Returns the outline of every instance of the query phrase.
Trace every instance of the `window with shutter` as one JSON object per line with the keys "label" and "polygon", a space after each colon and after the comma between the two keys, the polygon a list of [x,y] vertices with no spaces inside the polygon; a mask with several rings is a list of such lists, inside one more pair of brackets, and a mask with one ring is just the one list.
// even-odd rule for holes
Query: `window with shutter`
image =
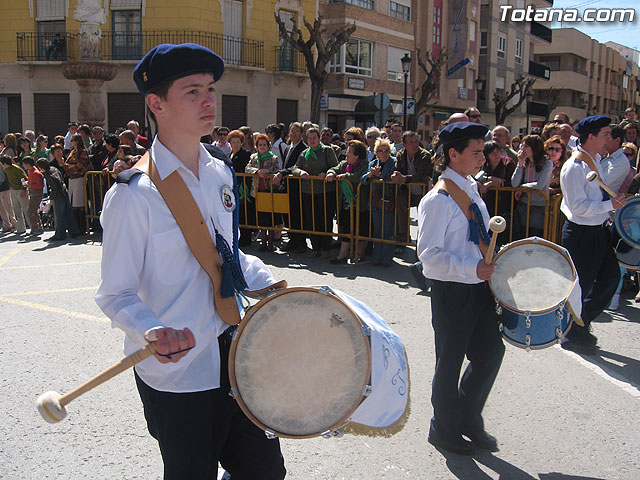
{"label": "window with shutter", "polygon": [[247,96],[226,95],[222,95],[222,120],[220,124],[226,126],[232,130],[247,125]]}
{"label": "window with shutter", "polygon": [[66,133],[68,124],[70,120],[70,105],[69,94],[59,93],[34,93],[34,102],[35,126],[36,131],[44,131],[46,135],[52,138],[57,135],[63,135]]}

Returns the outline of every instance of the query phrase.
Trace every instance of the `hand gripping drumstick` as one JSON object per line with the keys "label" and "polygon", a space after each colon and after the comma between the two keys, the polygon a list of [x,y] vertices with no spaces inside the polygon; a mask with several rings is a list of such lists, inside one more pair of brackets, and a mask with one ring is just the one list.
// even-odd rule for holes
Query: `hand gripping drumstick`
{"label": "hand gripping drumstick", "polygon": [[617,193],[613,192],[613,190],[605,184],[604,183],[601,179],[597,172],[593,171],[590,171],[586,176],[587,181],[592,182],[592,181],[596,181],[600,186],[603,190],[607,192],[611,198],[615,198],[617,197]]}
{"label": "hand gripping drumstick", "polygon": [[37,407],[38,411],[45,421],[52,423],[56,423],[64,419],[67,415],[66,405],[81,395],[89,391],[126,370],[145,359],[156,353],[156,342],[151,342],[143,348],[133,353],[116,363],[88,381],[77,387],[71,391],[63,395],[53,391],[46,392],[39,397],[37,401]]}
{"label": "hand gripping drumstick", "polygon": [[492,232],[492,237],[487,252],[485,259],[485,264],[491,264],[494,252],[498,234],[504,232],[506,228],[506,222],[504,218],[500,216],[495,216],[490,219],[489,224],[489,228]]}

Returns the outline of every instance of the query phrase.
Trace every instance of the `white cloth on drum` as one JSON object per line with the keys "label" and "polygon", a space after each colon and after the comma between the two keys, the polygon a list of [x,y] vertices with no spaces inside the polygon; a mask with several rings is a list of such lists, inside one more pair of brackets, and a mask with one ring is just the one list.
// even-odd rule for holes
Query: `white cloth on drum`
{"label": "white cloth on drum", "polygon": [[402,341],[399,337],[378,314],[365,304],[338,290],[328,289],[349,305],[366,325],[371,329],[371,382],[372,392],[360,405],[351,417],[351,422],[378,428],[388,427],[398,420],[406,411],[409,394],[409,370],[404,346]]}
{"label": "white cloth on drum", "polygon": [[76,208],[85,207],[85,201],[84,178],[82,177],[77,178],[69,179],[68,193],[72,208]]}

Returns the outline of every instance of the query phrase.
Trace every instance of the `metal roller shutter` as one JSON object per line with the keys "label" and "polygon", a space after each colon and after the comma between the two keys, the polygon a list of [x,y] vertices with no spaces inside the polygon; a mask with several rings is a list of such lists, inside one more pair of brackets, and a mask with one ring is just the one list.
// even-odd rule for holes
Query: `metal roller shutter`
{"label": "metal roller shutter", "polygon": [[298,100],[277,99],[277,106],[276,119],[278,123],[282,123],[288,125],[292,122],[298,121]]}
{"label": "metal roller shutter", "polygon": [[247,125],[247,96],[222,95],[222,118],[219,124],[231,129],[235,129]]}
{"label": "metal roller shutter", "polygon": [[108,117],[107,130],[112,133],[119,127],[126,128],[128,121],[135,120],[139,122],[141,129],[146,125],[145,110],[145,103],[144,96],[138,93],[108,93],[107,98],[108,108]]}
{"label": "metal roller shutter", "polygon": [[50,94],[42,93],[34,93],[34,103],[35,125],[36,132],[42,130],[51,138],[57,135],[65,135],[67,131],[70,118],[70,105],[69,94],[63,93]]}

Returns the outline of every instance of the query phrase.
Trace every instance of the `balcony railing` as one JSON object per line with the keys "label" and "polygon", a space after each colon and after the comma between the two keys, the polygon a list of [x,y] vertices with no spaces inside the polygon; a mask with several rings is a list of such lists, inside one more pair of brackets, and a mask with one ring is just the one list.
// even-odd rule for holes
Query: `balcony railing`
{"label": "balcony railing", "polygon": [[549,28],[533,20],[531,23],[530,33],[534,36],[543,40],[550,43],[552,42],[552,30]]}
{"label": "balcony railing", "polygon": [[535,62],[530,60],[529,63],[529,69],[528,71],[530,75],[544,79],[549,80],[550,76],[550,68],[543,64]]}
{"label": "balcony railing", "polygon": [[287,45],[274,47],[275,59],[275,71],[284,72],[305,73],[307,72],[305,59],[303,54],[299,50]]}
{"label": "balcony railing", "polygon": [[[202,31],[148,31],[137,33],[126,33],[103,31],[100,42],[101,60],[124,61],[141,59],[144,54],[160,43],[196,43],[209,48],[223,57],[227,65],[235,65],[260,68],[264,68],[264,42],[233,37]],[[18,60],[27,61],[38,61],[47,60],[47,51],[46,47],[49,43],[48,38],[44,41],[36,32],[17,33],[17,53]],[[79,60],[81,56],[79,50],[79,35],[66,33],[64,57],[58,56],[57,60]]]}
{"label": "balcony railing", "polygon": [[72,54],[75,50],[76,34],[60,33],[60,37],[56,38],[56,34],[52,33],[42,34],[35,32],[19,32],[17,35],[17,61],[66,61],[74,59]]}

